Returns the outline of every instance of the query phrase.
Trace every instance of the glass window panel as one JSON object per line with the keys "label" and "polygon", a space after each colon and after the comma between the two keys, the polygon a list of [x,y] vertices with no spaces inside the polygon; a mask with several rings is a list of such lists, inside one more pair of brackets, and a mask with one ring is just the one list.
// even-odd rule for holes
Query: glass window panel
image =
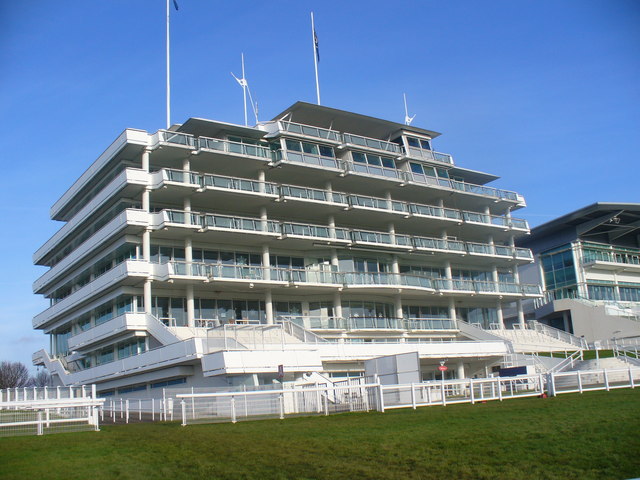
{"label": "glass window panel", "polygon": [[318,155],[318,147],[316,144],[312,144],[304,142],[302,143],[303,151],[304,153]]}
{"label": "glass window panel", "polygon": [[421,164],[411,162],[410,164],[411,170],[414,173],[419,174],[423,174],[423,168]]}
{"label": "glass window panel", "polygon": [[300,142],[288,139],[286,139],[286,146],[287,150],[301,152],[302,150]]}
{"label": "glass window panel", "polygon": [[381,160],[379,156],[367,154],[367,162],[371,165],[380,166],[381,164]]}
{"label": "glass window panel", "polygon": [[332,147],[320,145],[319,147],[320,155],[327,157],[334,157],[334,152]]}
{"label": "glass window panel", "polygon": [[420,140],[420,146],[424,149],[431,150],[431,146],[429,141],[427,140]]}
{"label": "glass window panel", "polygon": [[382,161],[382,165],[387,168],[396,168],[396,166],[394,160],[390,158],[386,157],[382,157],[381,159]]}
{"label": "glass window panel", "polygon": [[366,163],[366,159],[365,155],[359,152],[352,152],[352,157],[354,162],[362,163]]}
{"label": "glass window panel", "polygon": [[407,137],[407,141],[409,146],[414,147],[420,147],[420,143],[419,143],[418,139],[411,137]]}

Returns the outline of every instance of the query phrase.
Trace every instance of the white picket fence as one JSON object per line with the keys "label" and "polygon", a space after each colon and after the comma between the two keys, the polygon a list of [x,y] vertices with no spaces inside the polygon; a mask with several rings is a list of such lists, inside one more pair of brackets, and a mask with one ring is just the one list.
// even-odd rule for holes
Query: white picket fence
{"label": "white picket fence", "polygon": [[263,418],[281,418],[303,415],[328,415],[332,413],[376,410],[382,412],[392,409],[470,403],[548,395],[553,397],[560,394],[596,390],[610,390],[616,388],[634,388],[640,381],[640,368],[571,372],[501,377],[437,381],[399,385],[383,385],[375,378],[362,379],[360,383],[354,382],[334,384],[301,385],[274,390],[198,393],[181,393],[176,395],[176,405],[179,409],[183,426],[196,423],[233,422]]}
{"label": "white picket fence", "polygon": [[95,387],[79,386],[80,387],[50,388],[52,387],[10,389],[0,390],[0,436],[33,435],[39,435],[62,432],[94,430],[99,431],[99,410],[105,399],[97,399]]}

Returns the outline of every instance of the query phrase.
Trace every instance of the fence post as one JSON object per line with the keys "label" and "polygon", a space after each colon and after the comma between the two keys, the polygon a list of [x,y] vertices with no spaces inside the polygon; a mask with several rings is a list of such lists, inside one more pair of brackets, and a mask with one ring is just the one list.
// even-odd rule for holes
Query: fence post
{"label": "fence post", "polygon": [[90,407],[90,411],[91,409],[93,412],[94,421],[94,425],[95,431],[99,431],[99,413],[98,415],[99,407],[97,406],[93,406],[95,407]]}
{"label": "fence post", "polygon": [[603,369],[603,373],[605,385],[606,391],[609,391],[610,389],[608,377],[606,369]]}
{"label": "fence post", "polygon": [[280,419],[284,419],[284,393],[280,393],[279,397],[280,413]]}
{"label": "fence post", "polygon": [[192,419],[195,419],[195,397],[193,396],[194,392],[194,387],[191,387],[191,392],[192,394],[191,401]]}
{"label": "fence post", "polygon": [[155,421],[155,399],[153,398],[151,399],[152,403],[151,408],[152,417],[152,421]]}
{"label": "fence post", "polygon": [[557,394],[556,391],[555,380],[555,376],[552,372],[547,375],[547,387],[549,394],[549,396],[554,396],[554,398]]}
{"label": "fence post", "polygon": [[471,404],[475,404],[474,390],[473,379],[470,379],[469,382],[470,396]]}
{"label": "fence post", "polygon": [[578,369],[578,371],[576,371],[577,375],[577,380],[579,392],[582,394],[583,392],[583,387],[582,382],[581,373]]}
{"label": "fence post", "polygon": [[236,418],[235,401],[235,397],[233,396],[231,396],[231,417],[232,423],[236,423]]}
{"label": "fence post", "polygon": [[427,401],[430,406],[432,403],[431,390],[431,386],[427,386],[426,388],[427,394]]}
{"label": "fence post", "polygon": [[125,418],[125,423],[129,424],[129,400],[128,398],[125,402],[125,411],[126,409]]}
{"label": "fence post", "polygon": [[496,377],[497,388],[499,401],[502,401],[503,399],[502,392],[502,388],[500,377]]}
{"label": "fence post", "polygon": [[327,416],[329,415],[328,404],[328,391],[329,393],[328,387],[325,391],[324,402],[324,412],[325,416]]}
{"label": "fence post", "polygon": [[632,369],[630,365],[629,370],[629,376],[630,386],[633,390],[634,387],[635,389],[634,380]]}
{"label": "fence post", "polygon": [[445,387],[444,376],[444,372],[442,372],[441,394],[441,396],[442,405],[445,406],[446,406],[446,400]]}
{"label": "fence post", "polygon": [[182,399],[180,403],[181,405],[182,422],[181,424],[182,426],[186,426],[187,425],[186,416],[186,405],[184,399]]}
{"label": "fence post", "polygon": [[38,410],[37,417],[37,435],[43,435],[43,430],[42,415],[42,411],[40,410]]}
{"label": "fence post", "polygon": [[140,422],[142,418],[142,399],[138,399],[139,417]]}
{"label": "fence post", "polygon": [[414,383],[411,383],[411,395],[412,407],[415,411],[417,407],[416,404],[415,387]]}
{"label": "fence post", "polygon": [[320,413],[321,411],[322,406],[321,405],[321,391],[320,391],[318,383],[316,381],[315,385],[316,389],[316,399],[317,413]]}
{"label": "fence post", "polygon": [[384,399],[384,395],[383,388],[382,384],[378,383],[379,401],[379,411],[383,413],[385,412]]}

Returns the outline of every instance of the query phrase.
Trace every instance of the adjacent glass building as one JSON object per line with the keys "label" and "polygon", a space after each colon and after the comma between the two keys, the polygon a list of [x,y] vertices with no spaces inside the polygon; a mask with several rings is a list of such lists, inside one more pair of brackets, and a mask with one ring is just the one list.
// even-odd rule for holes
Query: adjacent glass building
{"label": "adjacent glass building", "polygon": [[535,315],[540,321],[576,334],[584,336],[591,341],[617,338],[634,337],[640,333],[640,245],[640,204],[616,203],[604,203],[600,202],[583,208],[533,229],[529,237],[519,239],[519,244],[532,249],[536,256],[536,264],[523,268],[523,275],[534,281],[539,279],[544,287],[544,300],[537,301]]}

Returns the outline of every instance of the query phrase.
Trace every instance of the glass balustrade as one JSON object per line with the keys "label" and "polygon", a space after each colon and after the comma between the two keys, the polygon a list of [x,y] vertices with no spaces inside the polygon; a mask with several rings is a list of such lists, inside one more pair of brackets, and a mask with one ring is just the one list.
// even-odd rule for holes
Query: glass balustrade
{"label": "glass balustrade", "polygon": [[219,139],[204,137],[198,137],[198,145],[200,149],[203,149],[217,151],[228,153],[232,153],[270,160],[272,159],[272,152],[270,148],[260,145],[248,144]]}
{"label": "glass balustrade", "polygon": [[194,147],[196,139],[192,135],[176,132],[160,130],[158,132],[160,141],[166,143],[191,147]]}
{"label": "glass balustrade", "polygon": [[342,135],[344,143],[353,145],[366,147],[393,153],[398,154],[402,154],[402,148],[397,144],[367,137],[345,133]]}
{"label": "glass balustrade", "polygon": [[457,329],[457,325],[454,320],[447,318],[407,318],[402,320],[406,330],[453,330]]}
{"label": "glass balustrade", "polygon": [[312,126],[305,125],[286,121],[279,121],[283,131],[287,132],[304,135],[327,140],[336,141],[340,141],[340,134],[335,131]]}
{"label": "glass balustrade", "polygon": [[319,155],[295,152],[290,150],[285,152],[285,157],[287,161],[298,163],[302,163],[315,166],[319,166],[331,168],[338,168],[338,163],[336,159],[332,157],[327,157]]}

